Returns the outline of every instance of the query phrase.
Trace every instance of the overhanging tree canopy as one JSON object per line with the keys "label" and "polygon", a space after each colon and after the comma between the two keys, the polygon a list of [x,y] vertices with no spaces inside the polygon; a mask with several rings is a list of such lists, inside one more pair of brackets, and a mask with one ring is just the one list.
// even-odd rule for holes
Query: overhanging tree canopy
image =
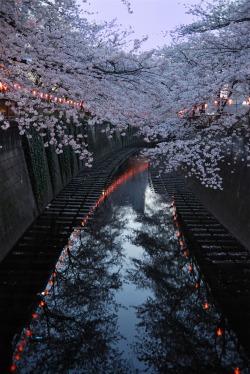
{"label": "overhanging tree canopy", "polygon": [[[1,96],[15,104],[13,109],[21,134],[30,132],[33,127],[41,136],[46,137],[45,145],[54,144],[60,154],[64,145],[71,145],[82,159],[90,157],[80,133],[75,138],[67,133],[67,123],[72,122],[76,126],[82,126],[83,122],[93,125],[104,121],[110,123],[122,133],[128,124],[136,125],[147,141],[161,141],[160,145],[148,153],[165,155],[167,168],[189,165],[188,173],[195,173],[206,185],[216,188],[221,186],[221,181],[218,177],[218,162],[224,158],[225,150],[224,142],[231,145],[235,138],[243,136],[245,140],[244,157],[248,160],[250,154],[248,138],[249,130],[249,31],[250,6],[248,0],[216,0],[211,3],[207,2],[204,7],[192,6],[190,12],[197,17],[197,21],[187,26],[181,26],[174,31],[172,46],[146,52],[139,52],[140,41],[135,40],[133,48],[125,49],[127,32],[118,30],[113,23],[101,25],[90,24],[86,13],[80,13],[75,0],[12,0],[8,1],[0,0],[1,65],[0,78],[3,88]],[[9,124],[6,119],[1,125],[4,130]],[[237,112],[231,110],[237,98]]]}

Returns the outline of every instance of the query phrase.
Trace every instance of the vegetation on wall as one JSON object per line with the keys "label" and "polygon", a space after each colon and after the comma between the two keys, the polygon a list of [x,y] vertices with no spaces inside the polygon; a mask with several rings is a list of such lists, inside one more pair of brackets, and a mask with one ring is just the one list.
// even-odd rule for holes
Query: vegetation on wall
{"label": "vegetation on wall", "polygon": [[48,169],[43,141],[40,136],[35,133],[35,130],[32,131],[32,137],[28,138],[25,136],[22,137],[22,142],[27,165],[28,170],[32,187],[38,210],[41,210],[46,202],[46,199],[48,195],[48,191],[49,177]]}

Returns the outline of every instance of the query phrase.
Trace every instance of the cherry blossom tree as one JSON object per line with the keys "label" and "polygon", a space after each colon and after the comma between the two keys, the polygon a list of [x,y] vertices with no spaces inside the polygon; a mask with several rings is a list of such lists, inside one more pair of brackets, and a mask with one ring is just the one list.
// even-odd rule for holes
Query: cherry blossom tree
{"label": "cherry blossom tree", "polygon": [[198,21],[186,26],[181,26],[173,32],[173,42],[171,47],[164,48],[157,54],[168,66],[163,72],[162,83],[166,89],[166,96],[164,108],[166,115],[164,121],[159,121],[157,127],[151,130],[150,135],[148,129],[144,131],[146,139],[167,139],[155,149],[150,151],[150,155],[163,155],[166,160],[167,170],[181,166],[185,168],[187,175],[195,174],[205,185],[215,188],[221,187],[221,179],[218,172],[222,161],[226,158],[227,153],[231,153],[233,145],[243,143],[235,157],[235,162],[240,157],[243,161],[250,160],[249,135],[249,106],[250,102],[249,93],[249,32],[250,10],[249,2],[244,0],[234,1],[222,1],[218,0],[203,6],[191,6],[190,13],[198,17]]}
{"label": "cherry blossom tree", "polygon": [[[0,80],[2,89],[1,94],[13,111],[21,133],[31,136],[34,131],[44,137],[45,146],[54,145],[58,154],[62,152],[65,145],[70,145],[81,159],[87,158],[87,165],[91,165],[91,157],[85,145],[82,126],[105,123],[107,136],[112,137],[112,132],[119,130],[123,136],[128,125],[136,126],[146,141],[160,144],[146,152],[151,156],[162,156],[165,160],[167,170],[183,167],[188,175],[194,174],[207,186],[221,189],[220,164],[236,142],[244,143],[240,156],[242,160],[250,160],[249,133],[249,31],[250,7],[248,0],[215,0],[211,2],[202,1],[202,5],[189,7],[189,11],[198,20],[189,25],[179,27],[172,32],[173,40],[172,45],[159,49],[145,52],[139,49],[142,41],[135,40],[130,49],[126,41],[132,36],[126,31],[119,30],[114,22],[99,25],[89,22],[87,10],[81,12],[75,0],[12,0],[8,1],[0,0],[1,63]],[[122,1],[132,13],[132,5],[127,0]],[[11,124],[5,119],[1,124],[3,130]],[[74,126],[73,134],[68,131],[70,124]]]}
{"label": "cherry blossom tree", "polygon": [[[0,7],[0,16],[1,32],[3,39],[1,46],[1,82],[3,90],[1,96],[6,99],[12,110],[18,123],[20,133],[31,136],[31,129],[37,131],[45,140],[45,146],[55,144],[57,153],[61,153],[64,145],[71,145],[75,152],[79,154],[81,159],[90,156],[85,146],[83,135],[81,131],[74,135],[68,133],[68,124],[73,123],[76,129],[87,124],[93,125],[104,121],[119,130],[122,134],[129,124],[141,125],[144,113],[149,110],[148,97],[152,108],[157,102],[157,96],[151,82],[152,52],[139,54],[135,53],[141,43],[135,40],[134,45],[128,52],[124,52],[122,48],[124,41],[128,35],[127,31],[119,32],[113,23],[101,25],[90,24],[78,8],[74,0],[36,1],[32,0],[14,1],[6,2],[1,0]],[[11,124],[6,119],[1,127],[5,130]],[[108,124],[107,129],[108,136],[112,136],[112,130]]]}

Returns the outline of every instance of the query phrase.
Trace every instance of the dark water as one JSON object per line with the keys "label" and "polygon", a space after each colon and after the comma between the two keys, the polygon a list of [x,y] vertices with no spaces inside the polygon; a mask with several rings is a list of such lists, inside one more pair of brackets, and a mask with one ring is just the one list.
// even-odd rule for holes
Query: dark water
{"label": "dark water", "polygon": [[[115,183],[107,190],[81,228],[73,231],[68,247],[63,248],[61,256],[56,266],[56,272],[50,280],[30,325],[25,328],[15,349],[14,363],[17,367],[16,372],[25,373],[140,373],[234,373],[235,367],[240,367],[242,373],[248,373],[243,353],[236,348],[237,341],[224,319],[216,309],[208,288],[188,249],[179,246],[178,233],[179,229],[174,226],[170,197],[155,194],[149,184],[149,173],[143,160],[133,158],[120,170]],[[221,328],[222,336],[216,334],[217,328]]]}

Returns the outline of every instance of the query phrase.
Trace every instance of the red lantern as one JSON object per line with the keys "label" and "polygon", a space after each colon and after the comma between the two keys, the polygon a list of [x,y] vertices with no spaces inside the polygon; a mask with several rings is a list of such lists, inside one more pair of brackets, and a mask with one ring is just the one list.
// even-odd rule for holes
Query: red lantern
{"label": "red lantern", "polygon": [[19,353],[17,353],[14,355],[14,359],[17,361],[20,360],[21,356]]}
{"label": "red lantern", "polygon": [[16,365],[14,364],[12,364],[10,368],[10,371],[13,372],[16,370]]}
{"label": "red lantern", "polygon": [[204,309],[208,309],[209,307],[209,303],[207,302],[205,302],[203,306],[204,306]]}
{"label": "red lantern", "polygon": [[217,336],[222,336],[223,334],[223,332],[221,328],[218,328],[216,332]]}
{"label": "red lantern", "polygon": [[239,367],[236,367],[234,370],[234,374],[240,374],[240,370]]}
{"label": "red lantern", "polygon": [[32,331],[31,330],[27,330],[26,333],[27,336],[31,336],[32,335]]}
{"label": "red lantern", "polygon": [[40,306],[42,306],[42,308],[45,304],[43,300],[40,301]]}

